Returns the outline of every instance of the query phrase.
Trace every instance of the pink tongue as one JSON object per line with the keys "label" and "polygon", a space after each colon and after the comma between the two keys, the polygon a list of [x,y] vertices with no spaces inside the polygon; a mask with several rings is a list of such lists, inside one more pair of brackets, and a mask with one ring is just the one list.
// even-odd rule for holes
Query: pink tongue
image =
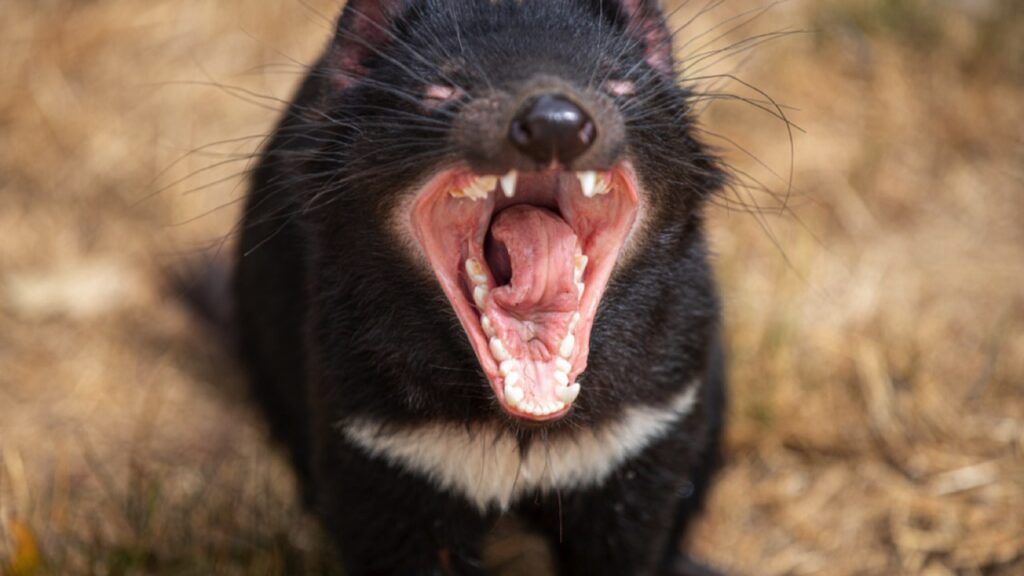
{"label": "pink tongue", "polygon": [[496,243],[504,245],[511,270],[511,283],[493,290],[494,301],[507,313],[522,321],[543,322],[554,314],[575,311],[578,306],[577,289],[574,279],[575,257],[577,253],[577,238],[571,227],[558,216],[546,209],[524,204],[510,207],[497,214],[491,226],[491,234]]}

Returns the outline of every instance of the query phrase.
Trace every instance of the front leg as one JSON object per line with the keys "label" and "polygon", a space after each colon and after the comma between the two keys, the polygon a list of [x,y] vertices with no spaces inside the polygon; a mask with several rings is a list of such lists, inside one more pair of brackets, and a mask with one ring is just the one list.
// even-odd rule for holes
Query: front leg
{"label": "front leg", "polygon": [[642,471],[629,467],[616,474],[614,479],[601,488],[573,494],[565,494],[545,502],[545,526],[562,576],[655,576],[673,520],[676,497],[670,482],[662,482],[655,478],[641,478]]}
{"label": "front leg", "polygon": [[317,471],[317,507],[340,552],[347,576],[478,576],[484,574],[480,559],[481,539],[493,520],[480,514],[461,498],[438,490],[426,480],[367,455],[339,438],[324,446]]}
{"label": "front leg", "polygon": [[667,438],[617,469],[600,486],[528,500],[521,508],[521,513],[532,520],[549,539],[562,576],[660,576],[665,569],[667,553],[678,545],[674,537],[678,530],[677,513],[681,502],[693,491],[686,472],[689,463],[694,461],[692,449],[679,439]]}

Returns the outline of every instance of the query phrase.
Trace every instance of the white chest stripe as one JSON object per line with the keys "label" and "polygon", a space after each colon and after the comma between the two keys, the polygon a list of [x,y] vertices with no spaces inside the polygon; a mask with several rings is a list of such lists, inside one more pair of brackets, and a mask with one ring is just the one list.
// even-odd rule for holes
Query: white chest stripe
{"label": "white chest stripe", "polygon": [[368,452],[406,470],[427,477],[440,488],[460,493],[482,511],[494,507],[505,510],[521,495],[536,490],[547,492],[558,489],[580,488],[599,484],[622,463],[668,432],[670,428],[690,413],[696,401],[698,386],[694,382],[665,406],[637,406],[627,409],[619,419],[593,430],[581,430],[574,435],[532,444],[523,454],[511,434],[496,425],[469,427],[446,424],[434,424],[403,428],[394,428],[370,419],[355,419],[341,423],[340,428],[347,438]]}

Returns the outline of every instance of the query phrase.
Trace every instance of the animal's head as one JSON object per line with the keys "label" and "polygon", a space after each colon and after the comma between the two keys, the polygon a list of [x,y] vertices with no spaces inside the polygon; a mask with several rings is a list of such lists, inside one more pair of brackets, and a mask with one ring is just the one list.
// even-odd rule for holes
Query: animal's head
{"label": "animal's head", "polygon": [[[654,0],[349,0],[334,39],[315,72],[316,103],[296,111],[305,127],[317,126],[316,136],[307,136],[319,149],[307,171],[321,175],[306,201],[310,212],[364,214],[344,230],[332,230],[333,241],[347,252],[394,265],[356,272],[364,286],[387,284],[407,293],[437,294],[438,284],[447,300],[443,314],[453,310],[500,407],[520,420],[551,421],[566,415],[581,392],[580,377],[587,368],[593,327],[610,283],[644,250],[664,251],[664,267],[674,266],[668,251],[682,231],[698,218],[703,199],[719,184],[715,163],[693,137],[687,94],[673,70],[671,32]],[[436,313],[437,300],[423,299],[423,311]],[[321,229],[340,220],[321,218]],[[386,306],[385,298],[366,306]],[[394,310],[379,310],[390,319]]]}

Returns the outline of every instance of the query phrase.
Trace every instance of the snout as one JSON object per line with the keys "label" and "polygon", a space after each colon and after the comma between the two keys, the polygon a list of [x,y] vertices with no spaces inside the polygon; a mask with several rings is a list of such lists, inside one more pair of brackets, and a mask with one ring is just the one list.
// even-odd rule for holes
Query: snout
{"label": "snout", "polygon": [[550,76],[538,76],[520,85],[479,95],[458,112],[453,128],[453,142],[470,169],[479,174],[505,174],[512,170],[525,173],[551,169],[576,170],[610,170],[622,160],[625,147],[625,127],[621,114],[611,99],[604,93]]}

